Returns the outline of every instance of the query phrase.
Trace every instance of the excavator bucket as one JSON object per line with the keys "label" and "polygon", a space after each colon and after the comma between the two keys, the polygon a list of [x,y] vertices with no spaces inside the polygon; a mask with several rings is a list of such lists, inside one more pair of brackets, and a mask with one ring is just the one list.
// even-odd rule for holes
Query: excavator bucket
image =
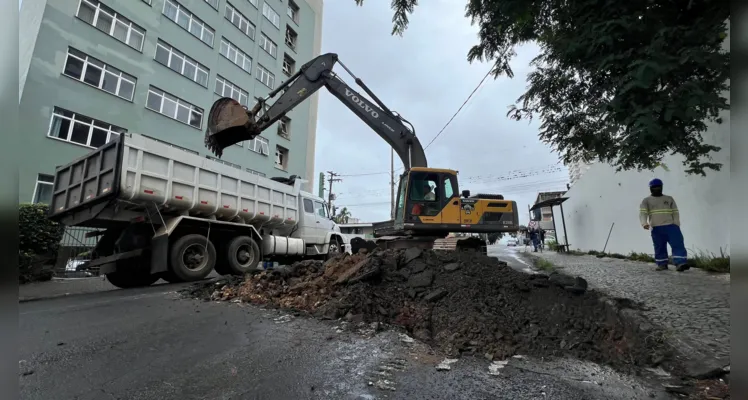
{"label": "excavator bucket", "polygon": [[221,98],[214,103],[211,108],[208,117],[208,124],[205,136],[205,144],[213,153],[220,157],[222,154],[223,149],[241,141],[248,140],[252,138],[254,122],[250,112],[238,102],[231,98]]}

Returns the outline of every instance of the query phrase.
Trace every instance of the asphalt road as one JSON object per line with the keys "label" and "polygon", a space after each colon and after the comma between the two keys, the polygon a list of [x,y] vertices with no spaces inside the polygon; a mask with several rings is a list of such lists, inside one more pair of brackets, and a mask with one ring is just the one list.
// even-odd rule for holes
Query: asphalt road
{"label": "asphalt road", "polygon": [[418,343],[409,343],[393,331],[370,333],[339,331],[340,322],[315,320],[239,304],[211,303],[181,299],[174,291],[185,285],[162,285],[143,289],[83,294],[19,304],[19,384],[22,399],[264,399],[459,399],[633,399],[666,398],[663,394],[630,378],[620,376],[605,368],[573,361],[545,361],[513,358],[496,376],[489,374],[489,360],[477,358],[464,358],[451,365],[451,371],[439,371],[434,367],[445,358]]}

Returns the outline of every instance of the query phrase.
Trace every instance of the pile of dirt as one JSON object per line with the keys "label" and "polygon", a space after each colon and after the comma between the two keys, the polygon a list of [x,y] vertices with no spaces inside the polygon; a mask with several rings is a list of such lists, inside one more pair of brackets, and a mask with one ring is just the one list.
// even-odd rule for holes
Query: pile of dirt
{"label": "pile of dirt", "polygon": [[330,319],[344,318],[351,322],[395,324],[404,328],[413,336],[451,355],[474,354],[493,359],[502,359],[517,354],[544,356],[570,356],[610,365],[620,369],[657,365],[670,357],[665,345],[652,339],[655,335],[651,327],[624,317],[621,308],[626,307],[588,290],[585,280],[557,274],[531,275],[516,271],[497,259],[476,253],[378,249],[370,253],[365,250],[355,255],[345,255],[326,261],[303,261],[281,271],[265,271],[223,284],[198,285],[189,290],[188,295],[209,300],[236,300],[307,312],[318,317]]}

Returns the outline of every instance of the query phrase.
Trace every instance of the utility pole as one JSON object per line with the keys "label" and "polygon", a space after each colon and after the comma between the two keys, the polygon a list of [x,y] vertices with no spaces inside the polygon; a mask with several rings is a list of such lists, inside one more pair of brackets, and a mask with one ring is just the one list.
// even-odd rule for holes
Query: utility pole
{"label": "utility pole", "polygon": [[333,182],[339,182],[343,180],[335,177],[340,176],[332,171],[328,171],[329,176],[328,180],[329,184],[328,191],[328,208],[332,214],[334,212],[332,208],[332,200],[334,199],[334,195],[332,190],[333,184]]}
{"label": "utility pole", "polygon": [[394,192],[395,194],[394,172],[394,149],[391,149],[391,172],[390,176],[391,182],[390,181],[391,191],[391,218],[394,219],[395,217],[395,199]]}

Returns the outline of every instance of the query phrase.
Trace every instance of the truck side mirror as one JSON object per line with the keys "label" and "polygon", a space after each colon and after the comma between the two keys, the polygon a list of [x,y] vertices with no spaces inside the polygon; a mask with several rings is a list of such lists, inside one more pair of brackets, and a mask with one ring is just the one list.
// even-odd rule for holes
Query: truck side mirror
{"label": "truck side mirror", "polygon": [[470,191],[468,190],[464,190],[462,191],[462,195],[465,199],[466,198],[470,197]]}

